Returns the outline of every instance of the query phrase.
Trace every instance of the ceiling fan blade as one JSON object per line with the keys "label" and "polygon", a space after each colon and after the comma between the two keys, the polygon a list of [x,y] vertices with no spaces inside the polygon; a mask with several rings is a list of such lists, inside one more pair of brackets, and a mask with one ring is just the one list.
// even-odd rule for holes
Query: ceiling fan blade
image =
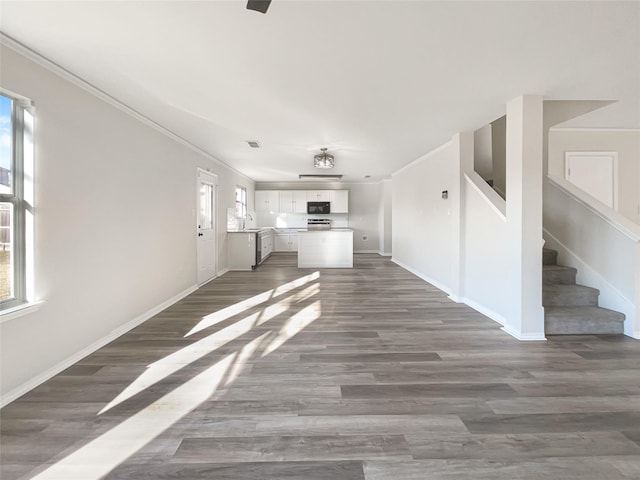
{"label": "ceiling fan blade", "polygon": [[247,3],[247,9],[257,11],[262,13],[266,13],[268,9],[271,2],[271,0],[249,0]]}

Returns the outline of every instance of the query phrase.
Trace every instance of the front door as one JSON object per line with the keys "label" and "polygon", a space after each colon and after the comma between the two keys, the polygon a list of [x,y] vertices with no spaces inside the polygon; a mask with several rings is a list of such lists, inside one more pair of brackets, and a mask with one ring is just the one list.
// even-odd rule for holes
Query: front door
{"label": "front door", "polygon": [[196,216],[197,224],[197,283],[200,285],[210,280],[216,276],[216,217],[215,213],[216,187],[216,176],[203,170],[198,169],[197,178],[198,211]]}

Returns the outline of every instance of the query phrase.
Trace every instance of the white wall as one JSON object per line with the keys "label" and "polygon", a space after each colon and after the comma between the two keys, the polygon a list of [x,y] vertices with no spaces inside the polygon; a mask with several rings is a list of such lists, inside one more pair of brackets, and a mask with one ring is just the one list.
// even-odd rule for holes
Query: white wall
{"label": "white wall", "polygon": [[564,157],[566,151],[595,151],[618,152],[618,212],[635,223],[640,224],[640,130],[586,130],[552,129],[549,133],[549,175],[564,176]]}
{"label": "white wall", "polygon": [[503,293],[508,291],[516,279],[510,261],[505,253],[508,248],[507,224],[504,214],[504,201],[480,177],[472,178],[466,177],[464,184],[464,199],[463,258],[464,266],[463,293],[465,302],[504,325],[510,313],[506,297]]}
{"label": "white wall", "polygon": [[[446,292],[454,299],[466,303],[504,325],[505,331],[522,340],[544,340],[544,322],[541,298],[542,272],[541,258],[542,238],[542,98],[537,96],[520,96],[507,104],[506,135],[506,203],[473,169],[473,133],[457,133],[451,141],[393,174],[393,260],[397,263]],[[443,189],[449,192],[449,200],[441,199]]]}
{"label": "white wall", "polygon": [[506,116],[502,116],[491,123],[492,145],[493,175],[493,187],[500,193],[503,198],[506,198]]}
{"label": "white wall", "polygon": [[454,219],[451,213],[451,200],[442,199],[441,191],[447,190],[450,195],[457,195],[458,178],[456,172],[456,166],[451,143],[447,143],[434,151],[395,173],[392,178],[392,226],[393,260],[446,292],[451,293],[453,274],[453,261],[452,232]]}
{"label": "white wall", "polygon": [[473,144],[474,148],[474,170],[485,180],[493,180],[494,175],[493,170],[492,136],[492,124],[488,124],[474,132],[474,140]]}
{"label": "white wall", "polygon": [[90,351],[110,336],[145,318],[153,309],[196,288],[196,169],[200,167],[211,170],[219,178],[217,217],[219,221],[217,252],[218,272],[227,269],[225,233],[226,208],[233,205],[233,188],[240,183],[253,191],[253,182],[190,148],[172,139],[13,50],[3,46],[0,52],[1,84],[3,88],[32,99],[35,104],[36,197],[35,238],[36,262],[35,266],[36,298],[45,302],[38,311],[0,323],[1,353],[1,392],[6,402]]}
{"label": "white wall", "polygon": [[391,256],[392,252],[392,180],[385,180],[380,183],[379,200],[379,236],[379,243],[378,250],[381,255]]}

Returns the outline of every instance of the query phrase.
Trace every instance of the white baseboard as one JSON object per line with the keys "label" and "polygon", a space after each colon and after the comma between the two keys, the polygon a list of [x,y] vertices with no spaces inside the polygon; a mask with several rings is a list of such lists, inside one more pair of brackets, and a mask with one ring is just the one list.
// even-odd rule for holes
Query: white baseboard
{"label": "white baseboard", "polygon": [[430,284],[434,286],[448,295],[451,295],[452,292],[450,288],[445,285],[410,267],[404,264],[396,259],[392,257],[391,261],[401,267],[420,278]]}
{"label": "white baseboard", "polygon": [[229,272],[231,270],[228,267],[224,269],[217,272],[217,277],[219,277]]}
{"label": "white baseboard", "polygon": [[92,353],[106,345],[144,322],[195,291],[198,287],[194,285],[147,311],[123,325],[119,327],[87,347],[72,355],[45,371],[39,374],[3,395],[0,401],[0,409],[54,376],[58,374]]}
{"label": "white baseboard", "polygon": [[377,250],[354,250],[354,254],[377,254],[380,252]]}
{"label": "white baseboard", "polygon": [[507,326],[503,326],[501,329],[510,335],[517,339],[521,341],[546,341],[546,337],[545,337],[544,333],[523,334],[514,330]]}
{"label": "white baseboard", "polygon": [[461,297],[458,301],[465,304],[471,308],[475,310],[493,320],[503,326],[507,324],[506,319],[500,314],[473,300],[465,297]]}
{"label": "white baseboard", "polygon": [[383,252],[379,250],[378,251],[377,253],[381,256],[387,257],[391,257],[392,255],[392,253]]}

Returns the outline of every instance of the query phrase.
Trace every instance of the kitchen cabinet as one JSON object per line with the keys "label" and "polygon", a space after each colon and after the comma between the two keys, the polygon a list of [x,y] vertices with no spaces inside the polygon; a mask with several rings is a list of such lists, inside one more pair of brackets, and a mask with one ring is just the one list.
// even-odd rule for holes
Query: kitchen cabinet
{"label": "kitchen cabinet", "polygon": [[264,261],[274,250],[274,234],[272,230],[264,230],[260,232],[261,248],[261,257],[260,261]]}
{"label": "kitchen cabinet", "polygon": [[255,207],[256,211],[261,212],[278,212],[280,208],[279,196],[280,192],[279,191],[261,190],[255,192]]}
{"label": "kitchen cabinet", "polygon": [[353,231],[349,229],[334,229],[325,231],[317,230],[299,231],[298,264],[299,268],[353,268]]}
{"label": "kitchen cabinet", "polygon": [[287,190],[279,192],[280,196],[280,207],[279,211],[283,213],[306,213],[307,192],[300,190]]}
{"label": "kitchen cabinet", "polygon": [[228,242],[228,258],[230,270],[251,270],[255,268],[256,264],[256,233],[252,232],[234,232],[227,234]]}
{"label": "kitchen cabinet", "polygon": [[279,252],[294,252],[298,251],[298,242],[299,236],[297,230],[288,230],[284,229],[282,230],[277,230],[274,237],[274,251]]}
{"label": "kitchen cabinet", "polygon": [[332,213],[348,213],[348,198],[349,190],[330,190],[330,200],[331,204],[330,208]]}
{"label": "kitchen cabinet", "polygon": [[294,213],[307,214],[307,202],[311,201],[331,202],[331,213],[349,213],[349,190],[314,190],[310,191],[304,190],[259,190],[255,192],[255,211],[263,214],[268,213],[272,215],[280,213]]}
{"label": "kitchen cabinet", "polygon": [[330,201],[330,191],[328,190],[317,190],[313,191],[307,191],[306,193],[306,197],[307,201]]}

